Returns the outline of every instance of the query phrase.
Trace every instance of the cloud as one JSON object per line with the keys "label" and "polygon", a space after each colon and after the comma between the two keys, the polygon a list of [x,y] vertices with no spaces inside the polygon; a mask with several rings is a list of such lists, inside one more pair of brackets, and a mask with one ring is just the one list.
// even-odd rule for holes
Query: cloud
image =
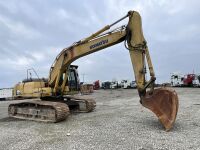
{"label": "cloud", "polygon": [[41,36],[40,33],[35,30],[34,29],[27,26],[26,26],[20,22],[13,21],[8,18],[4,17],[6,16],[1,16],[0,14],[0,22],[3,23],[6,28],[8,28],[8,29],[12,34],[12,36],[16,36],[21,38],[25,37],[31,40],[35,38],[37,38]]}
{"label": "cloud", "polygon": [[[185,0],[178,1],[172,0],[167,1],[165,0],[121,0],[83,1],[79,0],[75,1],[66,1],[62,0],[56,1],[48,1],[32,0],[28,1],[22,0],[14,0],[12,1],[0,1],[0,38],[1,42],[0,53],[0,66],[1,70],[0,77],[0,87],[9,87],[13,85],[24,78],[26,73],[26,69],[33,67],[37,70],[40,76],[48,77],[49,68],[60,51],[74,42],[86,37],[108,24],[110,24],[122,17],[130,10],[135,10],[139,11],[142,17],[144,34],[147,41],[157,77],[157,82],[164,82],[169,81],[171,72],[180,71],[183,73],[188,73],[193,71],[200,72],[199,48],[200,32],[200,20],[198,19],[200,14],[200,1],[196,0],[189,1]],[[87,74],[85,78],[88,81],[93,81],[98,79],[103,80],[107,80],[127,78],[134,81],[134,77],[129,54],[122,43],[82,58],[73,63],[78,64],[80,74]],[[127,19],[118,24],[121,25],[127,23]]]}

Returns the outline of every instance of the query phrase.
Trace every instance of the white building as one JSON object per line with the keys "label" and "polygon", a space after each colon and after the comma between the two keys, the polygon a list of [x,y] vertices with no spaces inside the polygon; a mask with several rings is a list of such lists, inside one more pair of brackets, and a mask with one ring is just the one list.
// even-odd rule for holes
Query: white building
{"label": "white building", "polygon": [[4,88],[0,89],[0,99],[8,99],[13,97],[13,88]]}

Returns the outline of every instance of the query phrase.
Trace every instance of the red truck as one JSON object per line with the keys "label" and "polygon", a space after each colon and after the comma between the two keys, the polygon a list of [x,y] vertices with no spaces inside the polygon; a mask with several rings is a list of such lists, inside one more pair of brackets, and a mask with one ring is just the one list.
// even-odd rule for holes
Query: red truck
{"label": "red truck", "polygon": [[188,74],[184,76],[183,82],[184,86],[190,87],[193,86],[193,81],[195,78],[195,74]]}
{"label": "red truck", "polygon": [[100,84],[99,80],[98,80],[94,82],[93,85],[93,89],[96,90],[100,89]]}

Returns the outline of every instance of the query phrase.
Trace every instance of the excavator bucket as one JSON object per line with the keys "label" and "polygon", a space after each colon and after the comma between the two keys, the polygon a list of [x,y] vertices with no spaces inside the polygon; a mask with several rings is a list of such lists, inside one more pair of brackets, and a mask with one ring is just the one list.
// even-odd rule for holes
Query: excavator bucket
{"label": "excavator bucket", "polygon": [[177,114],[179,104],[178,99],[177,93],[173,90],[172,90],[165,88],[158,88],[153,91],[153,94],[149,92],[146,93],[145,97],[142,97],[141,100],[141,104],[145,107],[149,109],[154,113],[155,113],[158,118],[168,132],[172,127],[175,121]]}

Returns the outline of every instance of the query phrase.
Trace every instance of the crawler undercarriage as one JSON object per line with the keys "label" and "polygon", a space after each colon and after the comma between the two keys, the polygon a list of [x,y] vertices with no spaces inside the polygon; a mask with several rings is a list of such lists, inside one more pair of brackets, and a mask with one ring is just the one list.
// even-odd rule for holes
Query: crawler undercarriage
{"label": "crawler undercarriage", "polygon": [[48,101],[42,100],[37,100],[25,102],[9,104],[8,111],[10,117],[12,117],[22,119],[38,121],[47,122],[59,122],[66,119],[70,112],[90,112],[95,109],[96,103],[93,99],[79,97],[77,96],[66,96],[64,97],[58,101],[54,102],[56,101],[52,101],[56,99],[51,98],[51,102],[50,100],[49,102],[50,98],[48,98]]}

